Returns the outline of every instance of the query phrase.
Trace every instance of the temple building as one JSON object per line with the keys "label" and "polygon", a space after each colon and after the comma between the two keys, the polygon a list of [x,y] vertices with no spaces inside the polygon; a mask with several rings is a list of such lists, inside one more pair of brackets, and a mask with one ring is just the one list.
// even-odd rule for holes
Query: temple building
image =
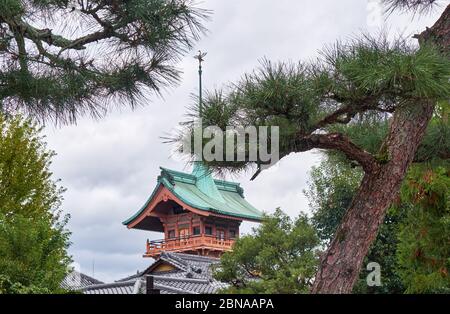
{"label": "temple building", "polygon": [[239,228],[242,221],[260,222],[263,214],[246,201],[243,195],[243,190],[238,183],[219,180],[214,180],[209,172],[203,164],[195,161],[193,170],[190,174],[162,168],[154,191],[141,209],[133,216],[123,223],[130,229],[139,229],[163,233],[163,240],[147,241],[144,257],[157,258],[163,252],[175,252],[214,257],[220,257],[222,253],[231,250],[235,240],[239,235]]}
{"label": "temple building", "polygon": [[228,286],[212,277],[213,266],[218,265],[220,255],[231,250],[235,240],[239,237],[239,228],[242,221],[260,222],[263,214],[244,199],[243,190],[238,183],[215,180],[202,164],[195,162],[193,170],[190,174],[162,168],[153,192],[140,210],[134,215],[123,223],[130,229],[140,229],[162,233],[164,240],[147,241],[144,257],[150,257],[155,259],[146,269],[128,277],[109,283],[104,283],[81,273],[73,272],[63,281],[62,287],[69,290],[76,290],[86,294],[203,294],[214,293]]}

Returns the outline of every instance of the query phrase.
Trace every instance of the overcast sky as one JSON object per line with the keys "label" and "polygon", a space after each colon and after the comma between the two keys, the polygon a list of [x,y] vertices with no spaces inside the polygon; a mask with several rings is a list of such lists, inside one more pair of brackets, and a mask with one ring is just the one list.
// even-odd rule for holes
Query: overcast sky
{"label": "overcast sky", "polygon": [[[208,52],[204,65],[204,89],[211,89],[238,79],[245,73],[255,68],[262,57],[274,60],[308,60],[317,57],[317,51],[339,39],[344,40],[365,32],[376,33],[382,28],[388,30],[390,34],[414,34],[433,24],[444,8],[439,8],[425,17],[415,18],[411,15],[393,14],[387,19],[379,14],[382,9],[376,0],[207,0],[198,6],[213,10],[212,19],[206,25],[210,32],[178,66],[183,70],[182,83],[164,93],[164,99],[154,97],[148,100],[148,105],[133,111],[126,106],[115,110],[97,122],[89,118],[79,119],[77,126],[47,127],[46,131],[49,147],[57,152],[52,168],[56,178],[61,178],[63,186],[67,188],[63,205],[65,211],[71,215],[69,228],[72,232],[70,253],[83,272],[107,282],[132,274],[148,266],[153,260],[142,258],[146,239],[161,239],[161,234],[126,229],[121,223],[133,214],[143,205],[155,186],[160,166],[183,171],[191,171],[184,162],[171,156],[172,147],[163,143],[160,137],[171,131],[181,121],[191,100],[190,94],[197,91],[197,63],[193,56],[198,49]],[[250,182],[251,172],[232,178],[243,186],[247,200],[262,211],[272,212],[279,206],[292,217],[301,211],[309,212],[308,203],[301,190],[306,188],[309,170],[320,161],[320,155],[317,151],[288,156],[272,169],[262,173],[255,181]],[[244,222],[242,232],[248,232],[252,225]]]}

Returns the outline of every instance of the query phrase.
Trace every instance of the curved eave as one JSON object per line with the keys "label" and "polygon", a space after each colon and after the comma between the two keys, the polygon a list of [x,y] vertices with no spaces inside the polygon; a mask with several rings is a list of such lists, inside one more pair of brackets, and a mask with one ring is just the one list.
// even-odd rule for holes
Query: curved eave
{"label": "curved eave", "polygon": [[134,214],[134,215],[121,223],[124,225],[128,225],[131,223],[143,213],[146,209],[155,195],[161,185],[161,184],[159,181],[157,185],[154,189],[152,193],[145,203],[139,210],[139,211]]}
{"label": "curved eave", "polygon": [[182,202],[191,207],[198,210],[203,211],[206,215],[213,214],[223,217],[231,217],[244,220],[255,222],[262,222],[262,216],[260,217],[252,216],[243,214],[231,213],[224,211],[218,210],[214,208],[206,207],[199,206],[194,204],[187,200],[176,192],[173,187],[167,179],[163,177],[160,180],[150,196],[140,210],[131,217],[123,222],[122,223],[127,226],[141,216],[147,208],[150,203],[159,189],[161,185],[168,189],[172,194]]}

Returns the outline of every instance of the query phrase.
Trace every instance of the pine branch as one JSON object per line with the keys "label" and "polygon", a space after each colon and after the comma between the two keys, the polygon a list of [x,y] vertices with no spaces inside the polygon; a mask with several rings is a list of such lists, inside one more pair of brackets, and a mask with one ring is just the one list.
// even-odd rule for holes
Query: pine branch
{"label": "pine branch", "polygon": [[440,17],[431,28],[427,28],[426,30],[421,33],[414,36],[422,45],[427,44],[434,44],[439,43],[439,48],[444,54],[449,55],[450,53],[450,3],[446,8],[443,13]]}
{"label": "pine branch", "polygon": [[[139,0],[121,1],[111,0],[68,1],[52,0],[21,1],[12,0],[0,3],[0,64],[5,65],[0,74],[0,90],[1,110],[12,112],[20,111],[42,120],[57,120],[64,123],[74,122],[79,115],[89,113],[97,117],[107,112],[108,104],[117,100],[132,107],[139,103],[143,103],[143,95],[148,93],[159,94],[164,88],[177,84],[180,72],[173,65],[183,54],[187,52],[206,30],[201,23],[209,16],[209,11],[196,8],[191,0]],[[73,35],[69,30],[72,18],[83,18],[83,25]],[[88,48],[97,46],[106,50],[89,57],[93,49]],[[58,34],[53,29],[61,29]]]}
{"label": "pine branch", "polygon": [[362,103],[353,103],[343,106],[329,114],[313,125],[309,131],[311,133],[320,129],[322,129],[335,124],[347,124],[351,122],[354,117],[358,114],[364,113],[369,111],[373,111],[383,113],[393,113],[395,110],[395,105],[393,106],[388,105],[384,104],[380,104],[376,97],[370,96],[365,99],[360,102]]}
{"label": "pine branch", "polygon": [[376,171],[379,167],[379,163],[371,154],[355,144],[347,137],[340,133],[332,133],[328,134],[313,134],[306,136],[299,136],[295,141],[293,145],[293,152],[304,152],[313,149],[330,149],[340,151],[350,160],[356,161],[363,169],[367,174]]}
{"label": "pine branch", "polygon": [[[283,158],[293,152],[301,152],[316,148],[340,151],[350,159],[356,161],[367,172],[375,171],[379,163],[374,156],[378,151],[382,141],[352,136],[353,142],[344,135],[344,130],[340,126],[364,125],[360,122],[372,116],[387,119],[387,114],[394,113],[398,110],[414,110],[415,105],[429,99],[447,99],[450,95],[450,87],[448,83],[450,75],[450,66],[447,58],[432,46],[424,46],[419,49],[407,45],[404,40],[389,42],[385,38],[377,39],[366,37],[346,45],[338,45],[331,51],[327,51],[325,58],[311,65],[286,63],[272,63],[264,59],[261,67],[250,74],[245,75],[241,81],[231,85],[229,92],[219,91],[206,93],[203,101],[202,118],[204,127],[212,125],[217,126],[224,130],[228,126],[245,128],[249,126],[278,126],[280,131],[279,157]],[[229,170],[233,172],[245,170],[254,165],[259,167],[252,180],[262,171],[263,165],[270,165],[270,161],[250,160],[246,151],[244,161],[214,161],[204,162],[213,170],[220,172]],[[191,135],[199,108],[193,107],[190,117],[191,121],[182,125],[186,130],[171,139],[181,145],[186,134]],[[363,147],[370,147],[370,152],[366,151]]]}
{"label": "pine branch", "polygon": [[383,3],[387,6],[387,10],[391,12],[395,10],[413,11],[414,12],[424,13],[432,9],[439,1],[440,0],[383,0]]}
{"label": "pine branch", "polygon": [[32,40],[39,40],[44,42],[51,46],[54,46],[62,48],[67,48],[71,45],[73,49],[85,49],[86,47],[79,45],[75,45],[76,40],[70,40],[62,36],[53,34],[50,29],[38,29],[23,21],[19,19],[15,19],[12,21],[8,21],[8,19],[4,19],[6,20],[8,25],[16,25],[25,38]]}

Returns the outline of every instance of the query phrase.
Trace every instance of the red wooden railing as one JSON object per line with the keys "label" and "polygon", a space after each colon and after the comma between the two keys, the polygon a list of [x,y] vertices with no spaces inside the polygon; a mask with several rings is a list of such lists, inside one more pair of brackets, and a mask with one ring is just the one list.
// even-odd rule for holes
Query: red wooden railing
{"label": "red wooden railing", "polygon": [[234,239],[227,239],[219,238],[215,236],[211,235],[190,235],[188,236],[170,239],[151,241],[147,240],[146,251],[145,256],[153,257],[159,255],[162,251],[177,252],[193,250],[200,249],[205,249],[223,251],[230,251],[235,241]]}

